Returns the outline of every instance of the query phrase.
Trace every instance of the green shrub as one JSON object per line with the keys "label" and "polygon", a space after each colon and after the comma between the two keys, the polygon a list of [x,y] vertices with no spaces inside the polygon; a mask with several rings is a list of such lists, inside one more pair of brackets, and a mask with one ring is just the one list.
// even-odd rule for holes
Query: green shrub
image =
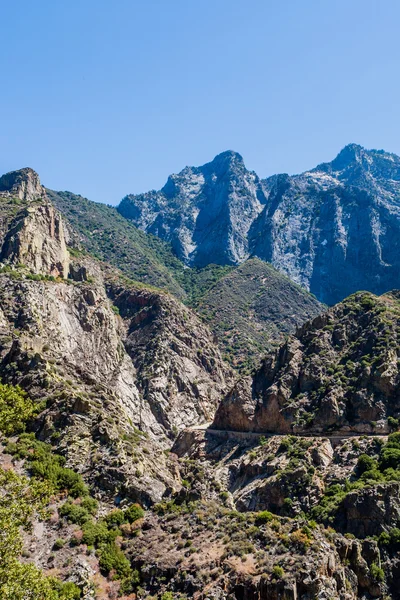
{"label": "green shrub", "polygon": [[284,575],[284,570],[281,566],[277,565],[275,565],[272,572],[273,576],[278,579],[282,579]]}
{"label": "green shrub", "polygon": [[377,462],[373,458],[366,454],[363,454],[359,456],[357,464],[357,468],[360,473],[363,473],[377,468]]}
{"label": "green shrub", "polygon": [[72,523],[82,525],[91,518],[87,510],[81,506],[68,501],[59,508],[59,513],[61,517],[66,517],[68,521]]}
{"label": "green shrub", "polygon": [[271,512],[267,511],[262,511],[257,513],[255,519],[257,523],[266,523],[271,521],[274,519],[274,515]]}
{"label": "green shrub", "polygon": [[110,571],[114,570],[118,579],[125,579],[131,576],[132,572],[129,560],[125,556],[121,550],[113,543],[109,543],[101,549],[99,563],[100,568],[104,575],[108,575]]}
{"label": "green shrub", "polygon": [[26,426],[26,422],[34,416],[38,412],[40,405],[34,403],[20,387],[4,384],[0,384],[0,431],[7,435],[14,435],[24,431]]}
{"label": "green shrub", "polygon": [[58,538],[55,542],[53,546],[54,550],[59,550],[64,547],[65,543],[65,540],[61,538]]}
{"label": "green shrub", "polygon": [[120,509],[115,509],[106,515],[105,520],[108,526],[117,526],[121,525],[126,522],[125,512]]}
{"label": "green shrub", "polygon": [[57,593],[60,600],[79,600],[81,597],[81,590],[77,585],[72,582],[54,582],[53,586]]}
{"label": "green shrub", "polygon": [[82,543],[83,543],[89,546],[97,546],[100,544],[109,542],[113,540],[113,536],[107,527],[106,523],[100,521],[96,523],[90,520],[88,520],[83,524],[82,529],[83,534],[82,537]]}
{"label": "green shrub", "polygon": [[384,570],[377,565],[376,563],[372,563],[370,570],[371,575],[375,581],[379,582],[383,582],[385,578]]}
{"label": "green shrub", "polygon": [[96,499],[90,496],[85,496],[81,502],[81,506],[87,510],[90,514],[94,515],[97,511],[98,507],[98,503]]}
{"label": "green shrub", "polygon": [[400,448],[396,447],[390,447],[389,443],[381,450],[379,464],[380,469],[383,470],[390,468],[397,469],[400,465]]}
{"label": "green shrub", "polygon": [[131,523],[135,522],[135,521],[144,517],[144,511],[139,504],[131,504],[125,511],[125,517],[128,522]]}
{"label": "green shrub", "polygon": [[29,464],[29,470],[32,476],[50,482],[55,490],[67,490],[70,495],[75,498],[88,495],[88,489],[80,475],[71,469],[64,467],[66,461],[64,457],[54,453],[50,445],[36,440],[33,434],[22,434],[17,443],[9,446],[10,452],[20,458],[25,458]]}
{"label": "green shrub", "polygon": [[380,472],[378,468],[374,468],[366,471],[361,475],[360,480],[367,483],[367,482],[371,483],[378,482],[383,482],[387,479],[386,478],[384,474]]}

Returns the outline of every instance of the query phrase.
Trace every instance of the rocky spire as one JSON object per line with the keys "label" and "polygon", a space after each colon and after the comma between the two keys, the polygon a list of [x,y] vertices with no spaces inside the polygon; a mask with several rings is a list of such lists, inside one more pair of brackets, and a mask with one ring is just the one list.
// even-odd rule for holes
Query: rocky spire
{"label": "rocky spire", "polygon": [[29,202],[40,197],[44,197],[46,193],[44,188],[41,184],[38,174],[32,168],[24,168],[19,170],[7,173],[0,177],[0,195],[6,195],[15,196],[24,201]]}

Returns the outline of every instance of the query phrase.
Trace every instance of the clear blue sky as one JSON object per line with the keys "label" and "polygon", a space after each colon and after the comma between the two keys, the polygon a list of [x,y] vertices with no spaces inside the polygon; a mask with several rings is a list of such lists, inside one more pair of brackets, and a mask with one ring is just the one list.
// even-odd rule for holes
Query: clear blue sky
{"label": "clear blue sky", "polygon": [[43,183],[51,188],[76,192],[95,200],[116,204],[123,195],[161,188],[168,175],[188,165],[201,165],[225,149],[235,149],[243,155],[247,167],[264,177],[277,172],[296,173],[333,158],[346,143],[355,142],[371,148],[382,148],[400,154],[399,98],[400,94],[400,1],[392,0],[190,0],[3,0],[1,6],[0,173],[30,165],[39,172]]}

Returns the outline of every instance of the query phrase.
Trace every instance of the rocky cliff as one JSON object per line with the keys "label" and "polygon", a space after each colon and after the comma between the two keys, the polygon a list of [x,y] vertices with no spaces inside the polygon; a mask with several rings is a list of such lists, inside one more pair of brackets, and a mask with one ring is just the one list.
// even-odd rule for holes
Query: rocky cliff
{"label": "rocky cliff", "polygon": [[345,147],[331,163],[325,163],[300,175],[278,175],[260,181],[255,174],[247,171],[240,156],[231,152],[222,154],[203,167],[185,169],[178,175],[172,175],[162,191],[124,198],[118,210],[139,227],[172,242],[179,256],[189,265],[202,265],[212,262],[223,264],[238,264],[254,255],[272,264],[315,295],[322,302],[332,304],[362,288],[378,294],[399,286],[399,260],[398,241],[400,224],[400,158],[396,155],[351,144]]}
{"label": "rocky cliff", "polygon": [[247,171],[241,156],[235,152],[229,151],[219,155],[211,162],[199,168],[187,167],[179,174],[170,176],[165,186],[158,192],[151,192],[137,196],[129,195],[124,198],[118,208],[119,212],[125,217],[131,220],[140,228],[171,242],[178,256],[190,265],[203,266],[210,263],[223,264],[237,264],[248,258],[250,253],[247,239],[250,226],[262,210],[267,201],[263,186],[255,173]]}
{"label": "rocky cliff", "polygon": [[400,417],[399,374],[399,352],[398,337],[400,329],[400,307],[398,291],[379,297],[366,293],[355,294],[305,325],[274,353],[268,356],[252,378],[248,377],[239,381],[221,404],[216,414],[214,427],[244,431],[260,431],[281,433],[298,432],[355,432],[382,433],[388,431],[388,418]]}

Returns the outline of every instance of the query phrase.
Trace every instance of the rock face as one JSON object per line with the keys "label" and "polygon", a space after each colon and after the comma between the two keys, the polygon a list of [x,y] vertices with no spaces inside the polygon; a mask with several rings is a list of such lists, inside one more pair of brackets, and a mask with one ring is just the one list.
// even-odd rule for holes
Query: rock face
{"label": "rock face", "polygon": [[25,168],[20,170],[7,173],[0,177],[0,195],[4,197],[15,197],[22,201],[29,202],[38,198],[45,196],[45,191],[40,182],[38,174],[33,170],[29,168]]}
{"label": "rock face", "polygon": [[[147,290],[129,289],[113,284],[107,284],[107,290],[109,295],[124,321],[126,334],[124,340],[125,348],[129,355],[136,370],[136,376],[141,396],[164,433],[178,432],[183,428],[211,421],[224,390],[233,382],[233,373],[223,362],[209,330],[193,313],[167,294],[150,292]],[[138,423],[141,429],[144,423]]]}
{"label": "rock face", "polygon": [[0,256],[0,261],[9,265],[24,265],[32,274],[68,278],[70,258],[66,245],[63,223],[61,217],[50,202],[36,172],[29,168],[25,168],[18,171],[7,173],[0,178],[0,197],[2,234]]}
{"label": "rock face", "polygon": [[294,177],[283,175],[268,179],[263,183],[269,188],[269,203],[253,225],[249,237],[253,253],[268,261],[315,294],[322,302],[333,304],[353,292],[364,288],[378,294],[399,286],[399,263],[398,238],[400,227],[400,157],[382,151],[366,150],[360,146],[353,144],[343,149],[331,163],[322,164],[310,171]]}
{"label": "rock face", "polygon": [[262,210],[267,201],[266,195],[259,179],[255,173],[247,171],[240,155],[229,150],[219,155],[211,162],[199,168],[187,167],[177,175],[171,175],[163,189],[158,192],[151,192],[137,196],[129,195],[124,198],[118,208],[119,212],[125,217],[132,220],[138,227],[171,242],[179,257],[190,265],[203,266],[210,263],[221,264],[238,264],[249,257],[250,252],[247,239],[249,230],[252,223]]}
{"label": "rock face", "polygon": [[44,201],[39,205],[29,205],[15,218],[5,238],[0,255],[0,261],[12,265],[23,264],[34,273],[57,277],[68,278],[70,259],[66,244],[62,219],[49,202]]}
{"label": "rock face", "polygon": [[[141,288],[124,289],[117,279],[103,283],[101,274],[94,283],[37,281],[1,274],[0,279],[0,376],[4,382],[19,384],[35,398],[42,398],[45,389],[48,407],[41,417],[40,436],[47,441],[55,432],[60,432],[60,447],[73,467],[83,469],[96,486],[109,491],[118,487],[145,504],[159,500],[167,487],[174,487],[174,477],[169,470],[163,451],[182,427],[210,421],[223,390],[232,382],[232,372],[223,362],[210,334],[197,318],[171,297]],[[134,446],[144,446],[152,449],[134,461],[130,459]],[[119,305],[121,316],[117,315]]]}
{"label": "rock face", "polygon": [[262,181],[246,170],[240,157],[233,153],[224,153],[202,168],[185,168],[179,175],[171,176],[162,191],[124,198],[119,207],[121,214],[130,219],[139,227],[173,243],[179,255],[187,264],[200,266],[212,262],[223,264],[239,264],[252,255],[269,262],[314,294],[324,303],[332,304],[362,288],[379,294],[399,286],[400,180],[400,158],[395,155],[351,144],[343,149],[335,159],[300,175],[277,175]]}
{"label": "rock face", "polygon": [[397,482],[392,482],[369,487],[349,493],[344,500],[336,517],[337,526],[346,531],[360,538],[377,535],[392,528],[394,524],[398,523],[400,519],[400,484]]}
{"label": "rock face", "polygon": [[219,429],[283,433],[311,431],[315,433],[340,431],[345,432],[388,432],[387,418],[391,416],[397,418],[400,414],[399,377],[399,348],[397,340],[400,329],[400,311],[399,294],[394,292],[385,296],[377,297],[367,293],[356,294],[305,325],[274,353],[267,357],[253,376],[240,380],[220,405],[213,426]]}

